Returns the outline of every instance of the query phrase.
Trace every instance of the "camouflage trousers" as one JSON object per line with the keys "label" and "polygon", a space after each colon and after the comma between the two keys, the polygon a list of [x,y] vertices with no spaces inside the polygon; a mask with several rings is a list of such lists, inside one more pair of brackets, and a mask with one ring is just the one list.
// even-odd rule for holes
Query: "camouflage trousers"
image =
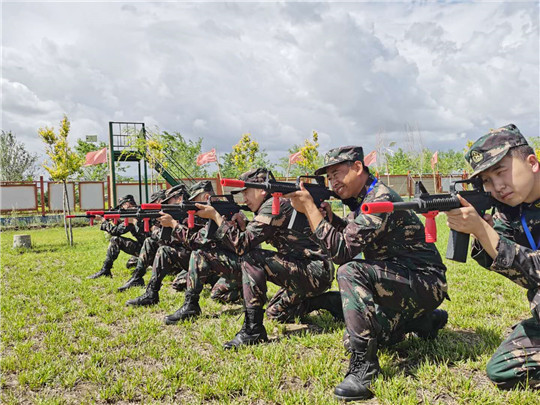
{"label": "camouflage trousers", "polygon": [[108,270],[112,269],[114,261],[118,258],[120,251],[122,251],[130,255],[138,255],[142,245],[138,241],[120,236],[114,236],[110,238],[109,245],[107,251],[105,260],[101,269]]}
{"label": "camouflage trousers", "polygon": [[155,291],[159,291],[159,290],[166,275],[171,274],[176,274],[184,269],[188,268],[191,251],[188,250],[182,247],[173,247],[165,245],[158,247],[156,252],[152,267],[152,276],[149,283]]}
{"label": "camouflage trousers", "polygon": [[404,338],[402,331],[408,322],[436,309],[447,296],[447,286],[445,278],[435,273],[412,271],[403,266],[387,262],[355,260],[338,267],[337,278],[341,294],[343,310],[346,326],[346,331],[344,340],[346,348],[365,347],[365,342],[375,337],[380,345],[386,345],[396,343]]}
{"label": "camouflage trousers", "polygon": [[518,385],[528,385],[536,387],[540,386],[540,325],[534,318],[530,318],[523,321],[514,326],[512,333],[504,340],[488,363],[487,366],[487,375],[499,388],[510,389]]}
{"label": "camouflage trousers", "polygon": [[160,245],[158,239],[153,237],[149,237],[145,239],[139,252],[137,264],[134,271],[135,274],[140,274],[142,278],[145,274],[148,267],[152,265],[156,255],[158,249]]}
{"label": "camouflage trousers", "polygon": [[241,298],[241,272],[237,255],[228,251],[217,249],[210,250],[199,250],[193,251],[190,260],[187,281],[187,290],[199,294],[202,290],[205,283],[213,284],[211,298],[223,302],[234,302]]}
{"label": "camouflage trousers", "polygon": [[259,249],[254,249],[241,257],[241,262],[243,293],[246,308],[263,308],[267,298],[267,280],[281,287],[268,304],[266,311],[268,318],[283,322],[289,322],[306,313],[307,305],[306,298],[320,295],[330,288],[334,277],[334,267],[331,261],[327,260],[299,259],[288,257],[274,251]]}

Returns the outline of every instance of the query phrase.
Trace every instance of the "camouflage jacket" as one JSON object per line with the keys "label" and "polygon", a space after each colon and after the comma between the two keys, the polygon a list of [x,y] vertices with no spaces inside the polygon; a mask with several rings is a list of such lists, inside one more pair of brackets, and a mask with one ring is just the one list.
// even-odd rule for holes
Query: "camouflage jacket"
{"label": "camouflage jacket", "polygon": [[414,271],[438,273],[444,281],[446,268],[438,251],[434,244],[426,243],[424,227],[417,215],[412,210],[396,211],[390,213],[362,214],[360,210],[361,203],[366,202],[390,201],[395,202],[403,201],[399,195],[380,181],[377,181],[372,190],[368,193],[369,186],[376,180],[371,174],[363,190],[357,198],[358,208],[350,213],[345,220],[334,214],[331,223],[326,220],[322,220],[311,237],[320,244],[336,264],[343,264],[353,260],[363,253],[365,260],[386,261],[406,266]]}
{"label": "camouflage jacket", "polygon": [[263,202],[252,220],[248,222],[245,231],[241,231],[233,221],[223,221],[222,225],[218,228],[215,234],[215,239],[219,241],[228,249],[240,255],[242,255],[259,246],[261,243],[265,242],[276,248],[279,253],[297,259],[308,259],[315,260],[326,259],[320,247],[308,238],[306,234],[288,229],[288,225],[294,210],[288,200],[284,199],[280,199],[280,213],[277,215],[272,215],[272,197]]}
{"label": "camouflage jacket", "polygon": [[206,237],[206,233],[208,221],[197,216],[195,219],[194,227],[190,229],[187,225],[187,219],[177,225],[174,229],[171,238],[174,244],[179,245],[189,250],[197,250],[207,245],[209,241]]}
{"label": "camouflage jacket", "polygon": [[150,236],[152,234],[149,232],[144,232],[144,225],[142,221],[138,221],[136,225],[130,223],[125,227],[123,220],[116,225],[110,221],[106,220],[101,223],[100,229],[108,233],[112,236],[120,236],[130,232],[135,238],[139,243],[143,243],[145,238]]}
{"label": "camouflage jacket", "polygon": [[499,271],[512,281],[528,290],[528,297],[533,315],[540,321],[540,250],[533,250],[525,233],[521,220],[522,213],[536,245],[540,245],[540,199],[530,204],[522,204],[516,207],[501,205],[496,208],[494,215],[494,228],[500,237],[497,249],[497,255],[494,260],[487,254],[478,241],[474,239],[471,255],[483,267],[490,270]]}

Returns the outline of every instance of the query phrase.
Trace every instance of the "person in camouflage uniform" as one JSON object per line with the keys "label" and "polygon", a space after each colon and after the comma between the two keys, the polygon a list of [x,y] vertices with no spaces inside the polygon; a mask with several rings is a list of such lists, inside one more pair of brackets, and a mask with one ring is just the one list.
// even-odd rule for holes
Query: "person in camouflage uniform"
{"label": "person in camouflage uniform", "polygon": [[[198,255],[193,255],[190,271],[185,303],[174,315],[180,319],[199,315],[198,294],[200,290],[200,282],[209,272],[217,272],[239,282],[241,276],[245,311],[244,325],[232,340],[224,344],[224,348],[229,349],[244,345],[267,341],[267,334],[263,324],[264,306],[266,300],[267,280],[281,287],[268,306],[266,312],[268,317],[283,322],[291,320],[307,311],[309,307],[305,302],[311,297],[321,295],[330,287],[334,277],[334,269],[331,262],[318,247],[303,234],[287,228],[294,210],[286,199],[280,199],[280,214],[272,215],[272,197],[265,190],[249,188],[241,190],[245,203],[255,214],[254,219],[246,224],[242,218],[236,217],[234,221],[226,221],[210,206],[200,206],[197,215],[213,220],[219,226],[214,237],[225,249],[218,249],[211,251],[198,251]],[[243,173],[239,178],[244,181],[262,183],[272,174],[266,169],[260,168]],[[277,251],[261,249],[259,245],[264,242],[271,244]]]}
{"label": "person in camouflage uniform", "polygon": [[[145,285],[143,277],[146,273],[147,267],[152,264],[159,245],[159,237],[161,228],[154,223],[151,230],[151,235],[145,239],[139,253],[135,268],[130,279],[125,284],[118,288],[118,292],[122,292],[133,287]],[[159,190],[151,195],[150,199],[150,203],[161,203],[164,198],[166,198],[166,190]]]}
{"label": "person in camouflage uniform", "polygon": [[[137,298],[127,301],[125,305],[142,306],[153,305],[159,303],[159,293],[164,277],[168,274],[175,274],[188,269],[192,250],[189,239],[206,224],[198,221],[193,229],[187,228],[187,220],[182,223],[177,222],[168,214],[164,214],[159,220],[162,228],[173,228],[172,234],[169,241],[159,240],[153,263],[152,277],[149,282],[145,293]],[[197,201],[204,201],[211,195],[207,188],[212,184],[209,182],[195,183],[191,190],[191,197],[185,192],[185,188],[177,186],[170,191],[162,203],[171,204],[179,204],[184,197]],[[207,281],[213,284],[212,298],[223,301],[238,299],[238,293],[233,292],[237,289],[226,280],[214,278]]]}
{"label": "person in camouflage uniform", "polygon": [[534,151],[515,125],[511,124],[489,132],[475,142],[465,156],[473,170],[472,177],[478,176],[482,178],[485,191],[491,192],[493,197],[500,203],[495,208],[493,216],[487,215],[482,218],[468,202],[461,198],[463,207],[447,213],[449,226],[457,231],[471,234],[475,237],[472,248],[472,256],[482,267],[500,274],[528,290],[527,295],[533,316],[515,325],[512,332],[501,344],[487,365],[487,376],[500,388],[509,389],[519,385],[539,386],[540,380],[540,249],[540,164]]}
{"label": "person in camouflage uniform", "polygon": [[352,400],[371,398],[370,384],[379,372],[377,352],[378,347],[400,342],[408,332],[415,332],[422,337],[431,338],[447,323],[447,312],[436,309],[447,296],[446,269],[434,244],[426,244],[424,229],[421,221],[411,210],[377,214],[361,214],[360,207],[363,202],[393,201],[403,201],[396,192],[374,177],[363,163],[363,151],[361,147],[347,146],[330,150],[325,156],[324,165],[316,171],[316,175],[326,174],[335,193],[350,206],[351,212],[347,218],[343,219],[332,213],[328,204],[323,202],[322,212],[315,205],[309,193],[304,189],[287,195],[295,209],[307,215],[313,238],[339,267],[337,273],[346,326],[345,343],[351,353],[350,366],[344,381],[335,389],[335,394],[339,399]]}
{"label": "person in camouflage uniform", "polygon": [[[103,220],[100,216],[96,216],[96,220],[101,222],[100,229],[107,232],[111,235],[105,261],[102,266],[101,270],[87,277],[89,279],[93,279],[104,276],[112,277],[111,269],[120,252],[123,251],[131,255],[138,255],[145,238],[149,235],[144,230],[143,222],[130,218],[127,226],[122,222],[116,225],[107,220]],[[136,208],[136,203],[132,195],[125,195],[113,210]],[[120,236],[130,232],[135,238],[135,240]]]}

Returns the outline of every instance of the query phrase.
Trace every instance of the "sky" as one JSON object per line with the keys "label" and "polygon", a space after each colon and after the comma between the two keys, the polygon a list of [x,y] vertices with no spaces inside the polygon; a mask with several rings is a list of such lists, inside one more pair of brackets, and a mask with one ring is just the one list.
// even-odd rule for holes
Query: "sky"
{"label": "sky", "polygon": [[65,113],[71,122],[71,142],[96,133],[100,141],[108,141],[108,121],[144,122],[149,129],[179,132],[187,139],[203,138],[203,152],[215,148],[219,154],[228,153],[244,133],[250,133],[276,164],[293,144],[301,144],[317,130],[321,152],[343,145],[362,145],[367,153],[382,143],[396,142],[395,147],[463,150],[465,144],[498,127],[514,122],[525,136],[539,136],[540,97],[539,84],[539,6],[537,1],[507,2],[430,1],[310,2],[19,2],[2,1],[2,33],[2,105],[1,130],[10,131],[33,153],[44,154],[44,148],[36,133],[41,126],[58,126]]}

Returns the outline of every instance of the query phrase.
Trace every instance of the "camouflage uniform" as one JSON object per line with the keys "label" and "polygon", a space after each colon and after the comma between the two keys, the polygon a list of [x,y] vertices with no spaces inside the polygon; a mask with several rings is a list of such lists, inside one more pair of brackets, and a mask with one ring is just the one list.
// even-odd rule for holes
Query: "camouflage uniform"
{"label": "camouflage uniform", "polygon": [[[126,227],[123,222],[116,225],[109,221],[105,221],[101,224],[100,229],[108,233],[112,236],[110,239],[106,255],[106,258],[101,269],[112,269],[114,261],[116,260],[120,252],[123,251],[130,255],[138,255],[144,242],[149,233],[144,232],[144,224],[139,220],[136,225],[129,223]],[[135,237],[135,240],[121,236],[129,232]]]}
{"label": "camouflage uniform", "polygon": [[[355,201],[347,200],[353,209],[346,220],[333,215],[331,223],[323,219],[313,234],[313,239],[317,241],[339,267],[337,271],[337,278],[341,294],[347,332],[345,338],[347,348],[355,349],[374,338],[379,345],[394,343],[402,339],[408,323],[437,308],[447,296],[446,269],[435,246],[425,242],[424,225],[413,211],[400,211],[378,214],[362,214],[359,210],[361,203],[385,201],[397,202],[402,200],[396,192],[370,174],[367,182]],[[325,157],[325,165],[314,174],[323,174],[328,166],[347,161],[364,161],[361,147],[343,147],[330,150]]]}
{"label": "camouflage uniform", "polygon": [[[497,247],[497,255],[494,260],[487,254],[479,242],[475,239],[472,249],[472,256],[482,267],[500,274],[528,290],[527,294],[533,317],[515,325],[512,332],[501,344],[487,365],[487,376],[500,388],[510,388],[523,383],[535,384],[540,382],[540,250],[535,250],[530,244],[521,221],[523,217],[537,248],[540,243],[540,199],[530,204],[523,203],[515,207],[499,204],[496,208],[493,216],[494,228],[501,237]],[[466,154],[466,158],[473,168],[473,177],[493,166],[506,156],[511,148],[528,144],[515,125],[511,124],[493,131],[479,139]]]}
{"label": "camouflage uniform", "polygon": [[[241,269],[244,298],[246,309],[263,307],[266,301],[267,280],[281,287],[269,304],[266,311],[268,317],[283,322],[289,321],[305,313],[306,308],[303,302],[305,298],[320,295],[330,287],[334,277],[334,267],[318,246],[304,234],[287,228],[294,210],[287,199],[280,199],[280,213],[272,216],[272,199],[268,198],[260,207],[252,220],[247,225],[246,230],[242,231],[230,221],[224,221],[216,232],[215,237],[226,248],[233,252],[233,256],[224,252],[218,252],[226,258],[221,267],[229,266],[238,279]],[[267,170],[257,169],[241,176],[241,180],[252,182],[263,182],[266,178]],[[265,241],[276,248],[277,252],[262,249],[258,246]]]}
{"label": "camouflage uniform", "polygon": [[[205,223],[196,220],[194,229],[187,228],[187,219],[178,225],[173,230],[169,241],[158,240],[157,245],[149,240],[147,245],[148,253],[155,249],[154,259],[152,265],[152,276],[148,284],[147,291],[144,295],[133,300],[128,301],[128,305],[147,305],[146,301],[150,303],[156,303],[159,299],[157,294],[161,287],[164,277],[169,274],[186,274],[186,271],[189,267],[192,250],[192,240]],[[235,298],[233,293],[230,298],[227,289],[230,288],[226,280],[219,280],[212,278],[207,282],[215,284],[215,292],[213,291],[212,296],[214,299],[225,300],[231,298]],[[163,202],[164,203],[176,194],[172,191]],[[142,299],[150,294],[155,298],[151,300]],[[180,280],[178,276],[173,283],[179,284]],[[139,260],[143,264],[144,260]]]}

